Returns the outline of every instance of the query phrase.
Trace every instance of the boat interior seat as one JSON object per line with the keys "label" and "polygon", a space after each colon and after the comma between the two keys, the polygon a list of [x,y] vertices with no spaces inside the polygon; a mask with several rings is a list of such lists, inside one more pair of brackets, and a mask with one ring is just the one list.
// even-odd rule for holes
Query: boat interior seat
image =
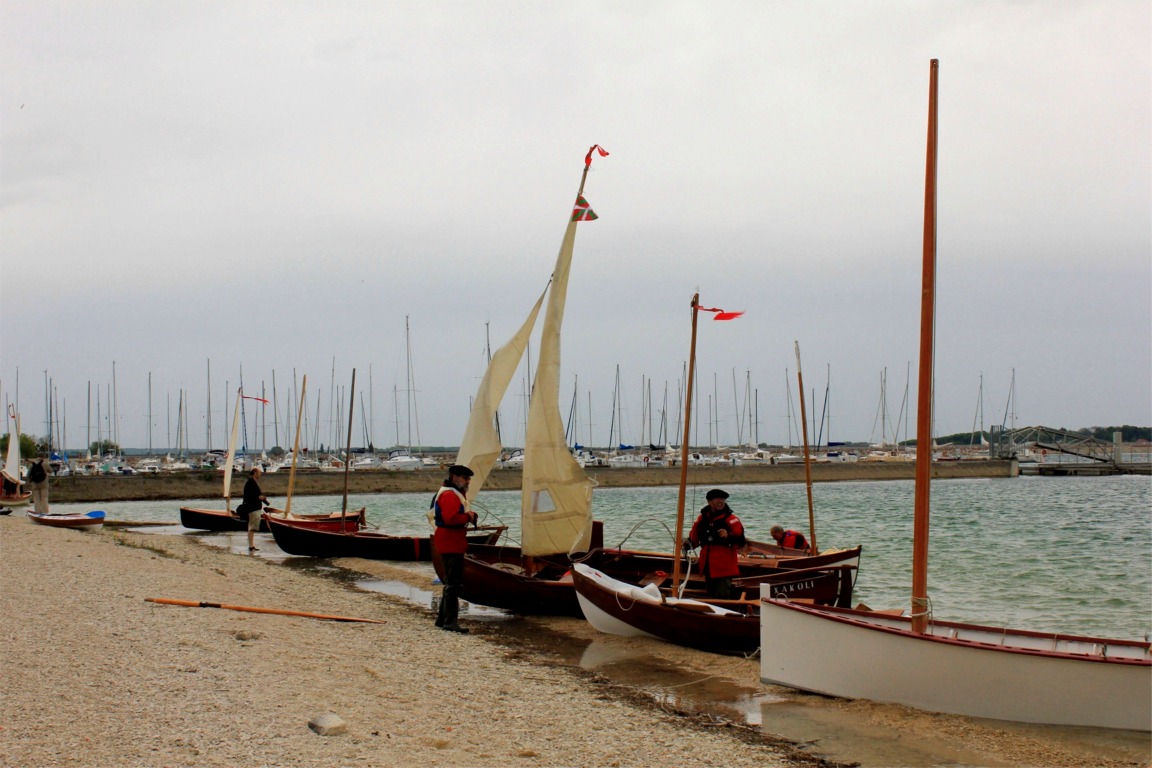
{"label": "boat interior seat", "polygon": [[668,574],[662,571],[656,571],[646,575],[639,580],[638,584],[642,587],[646,586],[650,584],[654,584],[658,587],[663,587],[669,580]]}

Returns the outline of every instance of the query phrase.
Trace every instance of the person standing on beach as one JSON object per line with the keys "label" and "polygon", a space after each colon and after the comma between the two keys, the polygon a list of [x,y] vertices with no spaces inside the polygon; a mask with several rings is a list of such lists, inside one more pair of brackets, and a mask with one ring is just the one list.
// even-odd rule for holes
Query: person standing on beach
{"label": "person standing on beach", "polygon": [[35,514],[49,514],[49,478],[50,472],[45,458],[42,454],[35,459],[30,460],[27,474],[27,478],[31,493]]}
{"label": "person standing on beach", "polygon": [[249,552],[258,551],[254,539],[254,534],[258,531],[262,517],[263,506],[268,502],[259,485],[259,479],[263,472],[262,468],[258,465],[253,467],[245,484],[243,492],[243,501],[236,511],[238,515],[242,517],[247,516],[247,535]]}
{"label": "person standing on beach", "polygon": [[732,592],[731,579],[739,575],[738,553],[747,543],[741,522],[727,505],[728,493],[719,488],[708,491],[706,495],[707,505],[703,507],[691,529],[686,547],[700,547],[699,565],[704,576],[708,596],[720,599],[730,599]]}
{"label": "person standing on beach", "polygon": [[459,593],[463,585],[463,561],[467,546],[466,528],[477,521],[477,514],[469,509],[466,496],[470,480],[474,473],[469,467],[462,465],[452,465],[448,471],[449,476],[437,493],[433,501],[434,522],[436,527],[433,537],[433,546],[441,560],[443,569],[442,579],[443,589],[436,624],[442,630],[467,634],[467,630],[458,624],[459,602]]}
{"label": "person standing on beach", "polygon": [[797,531],[791,530],[786,530],[780,525],[773,525],[770,530],[771,535],[778,545],[782,547],[808,551],[809,545],[803,534]]}

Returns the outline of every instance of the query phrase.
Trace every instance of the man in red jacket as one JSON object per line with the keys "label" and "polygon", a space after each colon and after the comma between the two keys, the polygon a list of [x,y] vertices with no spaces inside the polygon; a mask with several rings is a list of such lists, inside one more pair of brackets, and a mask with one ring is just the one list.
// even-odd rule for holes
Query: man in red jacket
{"label": "man in red jacket", "polygon": [[705,578],[707,593],[711,598],[730,599],[732,592],[731,579],[739,575],[738,553],[746,544],[742,523],[727,505],[729,494],[721,489],[712,489],[705,495],[709,504],[702,509],[689,534],[690,545],[700,547],[699,566]]}
{"label": "man in red jacket", "polygon": [[773,525],[770,530],[771,535],[778,545],[782,547],[807,551],[810,546],[802,533],[790,529],[786,530],[781,525]]}
{"label": "man in red jacket", "polygon": [[467,629],[458,624],[459,593],[463,583],[463,560],[467,547],[467,525],[476,523],[477,515],[468,508],[466,495],[473,472],[468,466],[454,465],[448,469],[449,476],[437,493],[433,502],[434,519],[436,528],[433,538],[433,545],[443,563],[443,588],[436,625],[447,631],[467,633]]}

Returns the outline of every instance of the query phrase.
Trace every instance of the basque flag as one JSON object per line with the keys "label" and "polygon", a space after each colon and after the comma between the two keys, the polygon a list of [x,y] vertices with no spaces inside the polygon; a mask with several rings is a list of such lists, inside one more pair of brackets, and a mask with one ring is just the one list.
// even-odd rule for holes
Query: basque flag
{"label": "basque flag", "polygon": [[574,222],[581,221],[591,221],[597,219],[598,215],[592,210],[583,195],[578,195],[575,204],[570,221]]}

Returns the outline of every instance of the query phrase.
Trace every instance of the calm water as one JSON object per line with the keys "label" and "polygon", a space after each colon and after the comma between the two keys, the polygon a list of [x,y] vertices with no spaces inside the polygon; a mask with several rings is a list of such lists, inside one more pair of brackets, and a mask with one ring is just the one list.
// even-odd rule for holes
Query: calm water
{"label": "calm water", "polygon": [[[933,483],[929,589],[936,618],[1141,640],[1152,631],[1152,481],[1145,476],[945,480]],[[907,606],[911,571],[913,483],[909,481],[816,484],[813,493],[819,547],[865,545],[855,597],[875,608]],[[676,515],[676,487],[595,490],[594,515],[605,522],[605,544],[670,551]],[[808,505],[804,484],[732,485],[729,503],[753,538],[768,540],[768,528],[775,522],[808,532]],[[349,508],[368,507],[370,521],[395,534],[425,533],[424,515],[431,493],[351,496]],[[176,521],[183,502],[122,502],[103,507],[111,520]],[[493,492],[481,494],[478,507],[489,521],[508,524],[513,539],[518,538],[519,492]],[[293,510],[301,513],[339,510],[340,498],[301,497],[293,499]],[[689,525],[704,502],[705,487],[689,488],[685,516]],[[53,505],[54,511],[86,511],[101,507],[94,504]],[[201,500],[196,505],[214,507],[219,503]]]}

